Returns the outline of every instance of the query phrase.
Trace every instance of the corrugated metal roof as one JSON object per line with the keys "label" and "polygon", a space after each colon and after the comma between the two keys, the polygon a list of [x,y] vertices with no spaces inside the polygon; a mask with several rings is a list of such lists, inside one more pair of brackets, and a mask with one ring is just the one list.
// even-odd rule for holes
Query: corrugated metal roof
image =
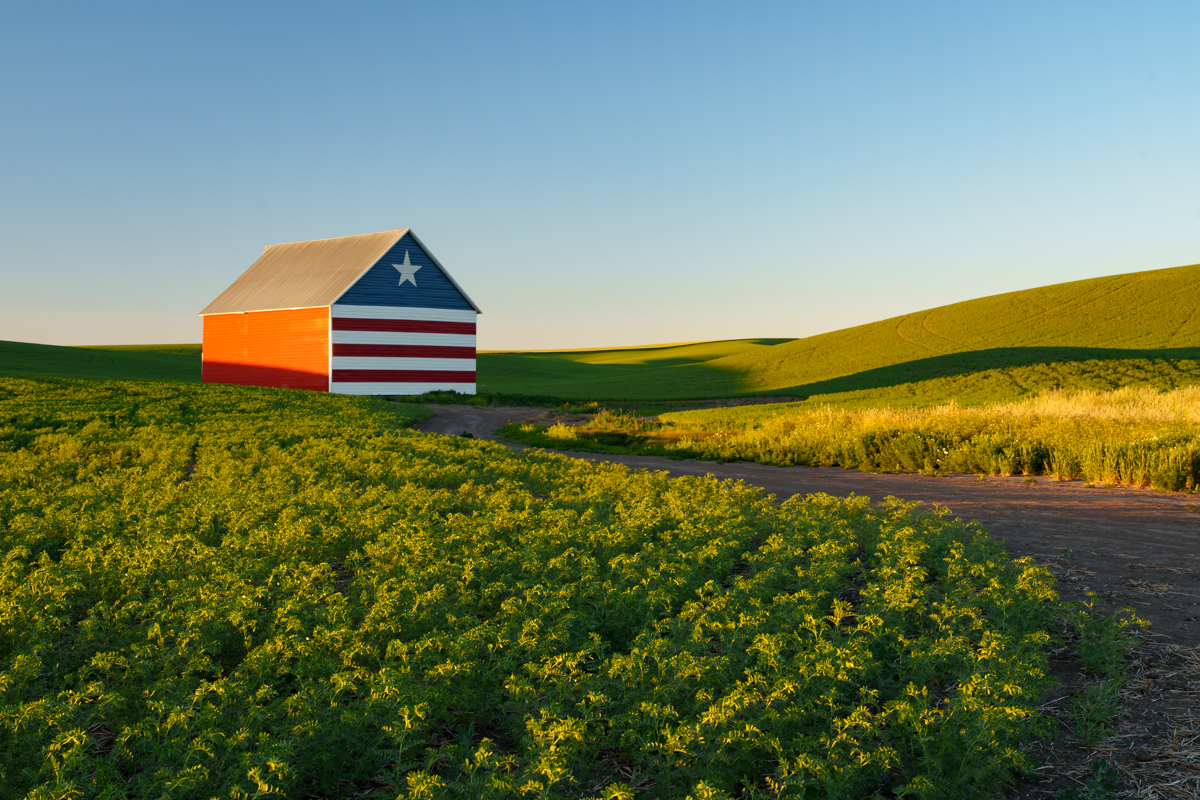
{"label": "corrugated metal roof", "polygon": [[362,235],[273,245],[266,247],[262,256],[238,279],[201,311],[199,315],[281,309],[329,306],[367,270],[377,262],[409,229],[402,229]]}

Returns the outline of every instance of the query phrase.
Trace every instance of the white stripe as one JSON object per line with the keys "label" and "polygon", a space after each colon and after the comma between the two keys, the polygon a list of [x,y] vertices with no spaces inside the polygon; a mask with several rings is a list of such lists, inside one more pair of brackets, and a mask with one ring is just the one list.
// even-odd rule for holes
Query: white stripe
{"label": "white stripe", "polygon": [[335,356],[332,360],[332,369],[401,370],[433,370],[474,371],[476,367],[476,359],[422,358],[355,357]]}
{"label": "white stripe", "polygon": [[340,383],[336,382],[331,384],[331,393],[367,395],[417,395],[432,391],[447,390],[472,395],[476,393],[476,384],[470,383],[437,384],[431,383]]}
{"label": "white stripe", "polygon": [[336,330],[332,332],[333,344],[383,344],[476,347],[476,339],[475,335],[376,331],[342,331]]}
{"label": "white stripe", "polygon": [[418,308],[380,306],[331,305],[332,318],[407,320],[455,322],[476,323],[477,312],[470,310]]}

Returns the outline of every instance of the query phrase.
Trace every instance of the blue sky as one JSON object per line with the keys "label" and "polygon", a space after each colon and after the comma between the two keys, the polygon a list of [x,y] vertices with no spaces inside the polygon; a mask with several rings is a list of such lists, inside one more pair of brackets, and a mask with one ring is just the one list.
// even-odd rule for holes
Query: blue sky
{"label": "blue sky", "polygon": [[200,341],[199,311],[257,258],[265,244],[412,227],[481,306],[480,348],[585,347],[757,336],[804,336],[974,297],[1063,281],[1200,262],[1200,60],[1194,45],[1200,10],[1196,3],[263,3],[3,3],[0,15],[0,339],[76,344]]}

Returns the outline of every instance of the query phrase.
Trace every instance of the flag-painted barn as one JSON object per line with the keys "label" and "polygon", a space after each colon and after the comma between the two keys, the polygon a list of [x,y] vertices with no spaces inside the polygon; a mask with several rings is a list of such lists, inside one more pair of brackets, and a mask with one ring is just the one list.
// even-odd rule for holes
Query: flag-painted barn
{"label": "flag-painted barn", "polygon": [[249,269],[203,310],[203,343],[202,378],[204,382],[270,386],[354,394],[417,394],[441,389],[475,394],[477,306],[410,229],[270,246]]}

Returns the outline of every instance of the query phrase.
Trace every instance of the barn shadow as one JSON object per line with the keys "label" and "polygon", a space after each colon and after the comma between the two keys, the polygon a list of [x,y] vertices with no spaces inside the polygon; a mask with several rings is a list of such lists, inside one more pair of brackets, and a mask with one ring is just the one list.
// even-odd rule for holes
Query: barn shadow
{"label": "barn shadow", "polygon": [[267,386],[325,392],[329,388],[328,376],[324,373],[301,369],[260,365],[250,365],[217,361],[205,361],[203,365],[203,381],[207,383],[238,385]]}

